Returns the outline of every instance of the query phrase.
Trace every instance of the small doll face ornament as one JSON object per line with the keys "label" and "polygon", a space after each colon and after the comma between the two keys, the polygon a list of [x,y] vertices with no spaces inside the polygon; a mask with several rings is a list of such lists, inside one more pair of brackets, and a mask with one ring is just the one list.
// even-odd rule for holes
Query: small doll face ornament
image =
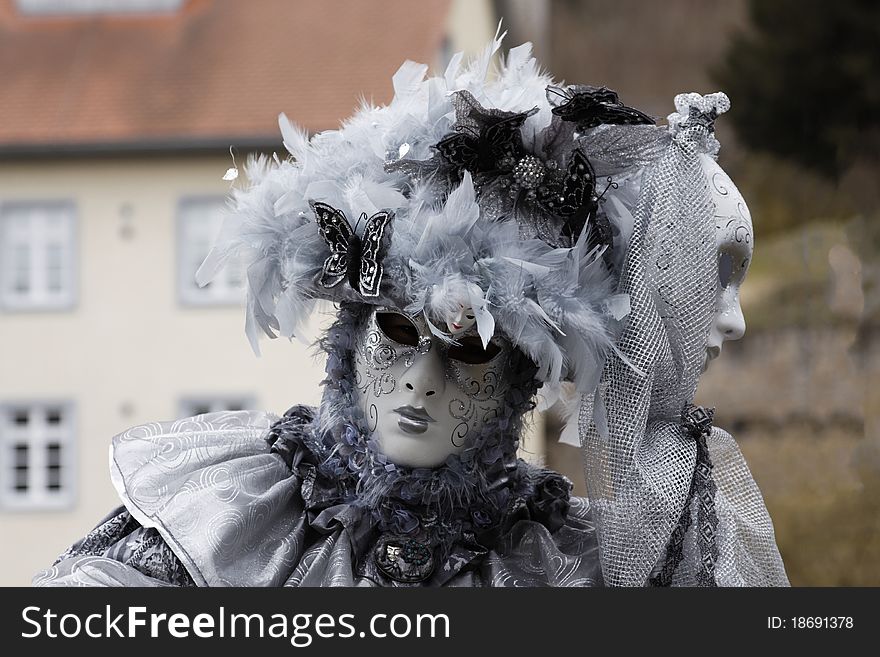
{"label": "small doll face ornament", "polygon": [[449,333],[453,335],[458,335],[463,333],[475,325],[476,321],[474,310],[470,307],[459,303],[459,310],[449,315],[446,323]]}
{"label": "small doll face ornament", "polygon": [[451,345],[432,335],[423,317],[412,318],[396,310],[379,309],[371,313],[360,332],[355,351],[355,382],[358,400],[370,430],[375,432],[381,451],[394,463],[401,466],[431,468],[441,466],[450,455],[459,453],[484,426],[498,415],[507,389],[504,373],[511,347],[499,338],[494,338],[485,350],[474,326],[455,335],[455,340]]}
{"label": "small doll face ornament", "polygon": [[740,339],[744,334],[746,326],[739,298],[739,292],[752,258],[753,250],[753,231],[751,215],[743,197],[731,180],[712,158],[703,155],[702,162],[704,171],[709,181],[710,189],[715,205],[716,242],[718,253],[718,274],[719,278],[715,317],[709,336],[703,370],[707,368],[710,362],[719,356],[725,341]]}

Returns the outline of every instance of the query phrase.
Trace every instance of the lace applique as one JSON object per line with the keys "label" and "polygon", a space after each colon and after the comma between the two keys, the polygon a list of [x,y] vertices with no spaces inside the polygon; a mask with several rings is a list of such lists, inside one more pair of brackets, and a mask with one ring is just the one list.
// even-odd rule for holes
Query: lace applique
{"label": "lace applique", "polygon": [[194,582],[182,564],[155,529],[142,527],[123,507],[119,507],[85,537],[70,547],[56,560],[55,564],[67,559],[85,556],[101,556],[115,560],[130,566],[148,576],[179,586],[196,586]]}
{"label": "lace applique", "polygon": [[691,512],[690,508],[693,494],[693,484],[684,508],[677,524],[670,537],[666,551],[666,558],[660,571],[650,578],[650,585],[654,587],[667,587],[671,586],[673,574],[683,559],[683,549],[684,539],[691,524]]}
{"label": "lace applique", "polygon": [[81,540],[73,544],[55,560],[54,565],[65,559],[82,556],[101,556],[115,544],[140,526],[123,507],[118,507]]}
{"label": "lace applique", "polygon": [[697,546],[699,553],[699,563],[696,574],[697,585],[705,587],[716,587],[715,568],[719,554],[717,536],[718,519],[714,499],[718,488],[712,478],[713,465],[707,448],[706,439],[711,432],[714,409],[687,404],[682,415],[684,429],[695,440],[697,449],[696,462],[689,493],[679,521],[668,542],[663,568],[648,580],[652,586],[670,586],[674,572],[683,559],[684,538],[692,523],[691,512],[692,503],[697,500],[696,518]]}
{"label": "lace applique", "polygon": [[712,587],[717,586],[715,578],[715,566],[718,560],[719,552],[716,538],[719,519],[716,512],[714,499],[717,487],[711,476],[713,466],[706,443],[706,436],[702,435],[697,441],[697,465],[694,476],[699,502],[697,513],[698,546],[701,566],[698,571],[697,576],[699,586]]}
{"label": "lace applique", "polygon": [[127,547],[131,550],[131,555],[123,562],[146,575],[179,586],[195,586],[195,583],[182,564],[155,529],[141,527],[130,535]]}

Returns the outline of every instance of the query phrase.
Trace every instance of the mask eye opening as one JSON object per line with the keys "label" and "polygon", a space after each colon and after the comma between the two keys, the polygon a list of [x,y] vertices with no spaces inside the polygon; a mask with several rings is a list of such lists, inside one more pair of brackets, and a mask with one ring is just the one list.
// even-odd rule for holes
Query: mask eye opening
{"label": "mask eye opening", "polygon": [[475,365],[488,363],[500,353],[501,347],[493,342],[489,342],[484,350],[481,340],[478,336],[466,336],[468,337],[457,338],[456,344],[450,346],[447,353],[449,358],[467,364]]}
{"label": "mask eye opening", "polygon": [[734,261],[732,255],[728,253],[721,253],[719,256],[718,268],[719,278],[719,282],[722,289],[726,289],[730,283],[732,278]]}
{"label": "mask eye opening", "polygon": [[377,325],[386,338],[402,345],[415,347],[418,343],[420,334],[417,328],[410,319],[401,313],[384,311],[377,311],[375,315]]}

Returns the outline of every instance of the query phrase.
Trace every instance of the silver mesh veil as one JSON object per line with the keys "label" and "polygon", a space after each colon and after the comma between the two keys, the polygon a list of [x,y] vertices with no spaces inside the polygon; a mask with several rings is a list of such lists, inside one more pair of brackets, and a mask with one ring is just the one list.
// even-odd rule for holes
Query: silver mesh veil
{"label": "silver mesh veil", "polygon": [[[767,509],[738,447],[729,434],[716,428],[697,441],[682,422],[683,409],[694,400],[715,309],[718,275],[713,200],[700,163],[700,154],[718,151],[711,122],[687,120],[671,126],[673,135],[664,151],[647,168],[634,214],[634,231],[621,274],[620,292],[630,294],[631,312],[617,346],[621,355],[607,361],[597,393],[583,398],[577,427],[584,453],[587,490],[597,520],[603,576],[608,585],[637,586],[657,582],[657,574],[665,565],[673,585],[788,585]],[[703,522],[700,509],[707,510],[713,522]],[[705,484],[701,489],[695,483],[705,473]]]}

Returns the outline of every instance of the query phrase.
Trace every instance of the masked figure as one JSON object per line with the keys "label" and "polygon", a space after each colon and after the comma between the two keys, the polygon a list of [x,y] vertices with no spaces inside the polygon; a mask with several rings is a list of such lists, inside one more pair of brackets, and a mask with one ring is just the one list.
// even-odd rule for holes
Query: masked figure
{"label": "masked figure", "polygon": [[[280,117],[288,160],[257,158],[248,165],[249,186],[234,193],[234,208],[198,277],[205,283],[231,258],[248,263],[247,333],[256,351],[259,333],[292,337],[300,331],[319,299],[335,303],[336,321],[319,340],[327,359],[322,402],[317,408],[294,406],[281,417],[253,411],[215,413],[132,428],[113,439],[111,475],[123,504],[35,579],[38,584],[301,586],[324,585],[590,586],[608,584],[785,584],[786,580],[763,502],[730,436],[711,427],[711,412],[691,406],[702,366],[736,333],[737,292],[750,257],[751,223],[729,223],[712,201],[712,121],[724,108],[701,108],[706,99],[690,98],[667,128],[627,105],[605,87],[553,87],[524,46],[512,50],[498,78],[485,79],[498,40],[462,71],[457,57],[443,77],[425,79],[426,67],[407,62],[394,76],[395,99],[387,106],[363,108],[339,130],[308,136]],[[573,497],[567,478],[516,458],[525,416],[538,390],[551,397],[567,381],[584,397],[578,421],[592,499]],[[755,534],[742,527],[742,516],[757,520]]]}

